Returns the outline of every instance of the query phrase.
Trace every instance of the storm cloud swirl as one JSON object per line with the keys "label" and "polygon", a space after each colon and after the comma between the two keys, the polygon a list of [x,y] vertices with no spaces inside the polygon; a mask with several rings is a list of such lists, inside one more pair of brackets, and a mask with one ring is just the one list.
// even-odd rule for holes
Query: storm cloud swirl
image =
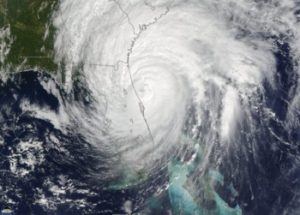
{"label": "storm cloud swirl", "polygon": [[[65,102],[57,112],[51,116],[47,113],[36,110],[37,115],[50,121],[62,130],[71,125],[76,125],[76,130],[99,154],[99,165],[104,169],[98,174],[94,172],[96,180],[112,180],[122,177],[136,177],[142,174],[150,177],[165,169],[172,172],[170,165],[174,160],[193,167],[186,176],[185,186],[198,206],[214,207],[205,200],[212,200],[217,193],[233,208],[238,205],[246,214],[291,214],[299,209],[300,188],[299,183],[299,90],[298,83],[300,55],[300,33],[299,16],[300,2],[289,0],[272,1],[228,0],[155,0],[151,1],[125,0],[98,1],[92,0],[61,0],[57,9],[53,16],[53,23],[57,30],[55,38],[55,61],[60,64],[66,76],[64,88],[68,95],[74,88],[74,82],[76,78],[81,80],[90,97],[84,99],[89,101],[88,107],[79,102]],[[217,180],[213,173],[222,175],[212,186],[211,192],[206,190],[207,181]],[[176,201],[169,190],[172,205],[176,205]],[[209,192],[208,197],[202,194]]]}

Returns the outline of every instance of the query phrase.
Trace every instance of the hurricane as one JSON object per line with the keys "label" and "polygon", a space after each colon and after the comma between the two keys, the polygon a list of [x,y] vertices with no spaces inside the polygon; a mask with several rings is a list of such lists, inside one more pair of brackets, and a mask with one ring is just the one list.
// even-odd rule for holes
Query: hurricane
{"label": "hurricane", "polygon": [[[30,111],[29,116],[48,124],[54,132],[49,141],[67,151],[63,156],[70,156],[68,165],[75,169],[80,165],[86,166],[81,174],[86,180],[72,187],[83,186],[100,199],[85,196],[81,203],[77,198],[72,209],[81,210],[82,214],[111,214],[115,213],[170,214],[300,214],[299,106],[300,18],[300,3],[296,0],[152,0],[103,0],[99,1],[85,0],[60,0],[50,19],[56,30],[54,43],[55,61],[60,67],[60,72],[65,75],[64,81],[44,74],[29,72],[39,84],[33,90],[49,93],[44,102],[37,102],[34,96],[23,98],[18,103],[21,113]],[[45,209],[56,211],[62,200],[59,195],[53,195],[47,204],[36,203]],[[27,72],[18,74],[22,78],[8,77],[6,84],[15,79],[28,82]],[[74,178],[77,173],[69,173],[65,178]],[[123,197],[118,200],[113,197],[115,193]],[[61,209],[65,215],[71,212]],[[55,187],[67,186],[60,183]],[[80,196],[87,195],[83,191]]]}

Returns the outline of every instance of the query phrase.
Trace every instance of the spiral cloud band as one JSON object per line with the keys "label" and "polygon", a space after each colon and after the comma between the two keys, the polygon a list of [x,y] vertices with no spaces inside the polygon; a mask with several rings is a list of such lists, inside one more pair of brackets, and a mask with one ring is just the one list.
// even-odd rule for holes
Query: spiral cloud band
{"label": "spiral cloud band", "polygon": [[[20,11],[23,6],[19,1],[8,1],[9,25],[0,31],[0,67],[4,71],[0,75],[0,159],[1,167],[0,190],[0,208],[12,208],[15,214],[117,214],[252,215],[281,215],[300,214],[300,24],[300,0],[57,0],[53,1],[34,1]],[[22,57],[15,54],[29,51],[55,56],[53,62],[38,56],[28,56],[19,67],[9,62],[18,62]],[[39,41],[32,43],[42,32],[42,25],[32,28],[28,26],[31,19],[36,24],[46,24],[43,44]],[[47,65],[58,70],[56,74],[43,71],[38,65]],[[33,69],[17,72],[25,66],[33,63]],[[50,42],[55,48],[48,52]],[[25,17],[24,23],[14,22]]]}
{"label": "spiral cloud band", "polygon": [[[131,0],[127,1],[117,0],[98,1],[76,0],[61,0],[57,11],[53,17],[53,23],[58,30],[55,42],[56,62],[64,62],[66,74],[66,89],[72,89],[72,81],[77,72],[83,76],[87,87],[90,91],[94,101],[92,111],[86,112],[78,105],[68,106],[68,113],[76,122],[87,139],[101,152],[107,153],[109,162],[121,164],[137,171],[144,170],[149,173],[158,166],[164,166],[172,157],[181,153],[183,147],[189,147],[193,152],[195,141],[202,145],[204,152],[204,159],[199,169],[209,165],[209,158],[216,146],[228,151],[232,145],[236,144],[243,132],[243,128],[247,127],[250,133],[255,131],[253,113],[262,111],[272,117],[272,111],[260,107],[264,105],[260,98],[264,94],[266,84],[272,89],[276,88],[276,74],[277,66],[274,54],[277,48],[274,38],[281,38],[291,44],[291,52],[295,61],[299,60],[299,25],[294,12],[297,7],[297,2],[287,0],[283,1],[261,2],[245,0],[236,1],[226,0],[157,0],[153,1]],[[292,119],[298,103],[298,98],[292,98],[289,113]]]}

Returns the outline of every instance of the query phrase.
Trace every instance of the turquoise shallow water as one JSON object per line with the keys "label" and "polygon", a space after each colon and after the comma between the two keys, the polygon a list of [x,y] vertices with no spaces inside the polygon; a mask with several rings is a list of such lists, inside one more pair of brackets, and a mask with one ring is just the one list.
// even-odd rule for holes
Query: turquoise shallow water
{"label": "turquoise shallow water", "polygon": [[[208,192],[212,193],[213,199],[215,203],[215,207],[211,208],[211,209],[203,207],[195,202],[197,201],[189,192],[185,187],[187,186],[187,178],[189,173],[188,166],[182,163],[176,163],[178,164],[171,165],[169,169],[170,171],[170,186],[168,192],[170,200],[174,214],[199,215],[215,214],[216,215],[241,215],[242,213],[240,207],[236,206],[235,208],[231,208],[210,186],[209,182],[205,181],[206,186],[208,186],[207,191]],[[222,183],[222,175],[215,171],[209,172],[208,180],[210,179],[215,182]]]}
{"label": "turquoise shallow water", "polygon": [[[204,191],[201,197],[192,194],[197,192],[194,187],[199,188],[199,186],[195,186],[194,182],[190,180],[192,174],[197,171],[196,167],[201,163],[202,159],[202,151],[198,144],[195,145],[196,152],[195,157],[188,162],[176,161],[171,162],[168,167],[170,180],[169,182],[170,184],[168,191],[170,202],[172,207],[172,211],[174,214],[197,215],[241,215],[243,210],[237,205],[233,208],[228,205],[219,195],[214,189],[214,185],[217,184],[224,185],[224,179],[223,175],[219,172],[212,169],[207,171],[207,173],[200,176],[201,178],[201,190]],[[236,191],[231,183],[231,185],[228,189],[233,195],[237,195]]]}
{"label": "turquoise shallow water", "polygon": [[[159,195],[150,197],[147,201],[147,208],[152,210],[151,214],[155,212],[163,214],[166,209],[164,203],[164,198],[171,205],[168,205],[169,210],[172,210],[172,214],[179,215],[242,215],[242,211],[238,204],[234,207],[230,207],[215,190],[215,185],[219,185],[226,188],[231,195],[236,197],[238,194],[232,183],[225,187],[224,177],[219,171],[212,169],[209,170],[204,174],[198,177],[202,177],[196,182],[191,179],[195,173],[200,170],[197,168],[201,164],[203,155],[201,147],[197,144],[195,144],[194,149],[195,149],[195,153],[189,161],[180,161],[175,159],[169,163],[168,170],[169,186]],[[128,169],[127,168],[125,176],[121,180],[112,182],[110,189],[116,190],[120,190],[137,185],[148,179],[139,177]],[[201,189],[202,195],[197,194],[197,189]]]}

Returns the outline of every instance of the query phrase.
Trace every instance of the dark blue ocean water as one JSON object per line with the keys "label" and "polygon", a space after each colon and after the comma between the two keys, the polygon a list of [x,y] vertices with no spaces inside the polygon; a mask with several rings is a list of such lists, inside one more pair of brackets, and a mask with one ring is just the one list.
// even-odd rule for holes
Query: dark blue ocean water
{"label": "dark blue ocean water", "polygon": [[[166,170],[162,170],[140,184],[125,189],[107,189],[107,181],[98,181],[95,175],[105,171],[100,168],[96,150],[76,130],[76,125],[67,129],[67,133],[63,132],[48,121],[37,117],[33,112],[21,110],[22,103],[26,101],[35,106],[45,109],[56,114],[65,103],[80,102],[88,108],[89,103],[83,100],[87,92],[79,83],[75,83],[73,90],[68,95],[50,75],[44,72],[28,71],[20,73],[12,74],[5,80],[0,80],[0,155],[0,208],[10,208],[17,214],[62,214],[66,215],[85,214],[101,214],[126,213],[123,206],[127,200],[134,204],[133,211],[139,211],[143,210],[150,214],[167,214],[173,209],[167,191],[149,204],[155,189],[168,183],[169,177]],[[295,71],[295,64],[290,56],[289,43],[278,43],[278,50],[275,54],[277,62],[276,89],[265,83],[265,92],[256,98],[262,102],[258,109],[270,108],[276,115],[278,120],[272,120],[264,115],[266,111],[256,111],[250,112],[254,120],[251,125],[256,128],[256,132],[246,133],[250,128],[248,123],[241,123],[237,129],[243,132],[230,147],[230,153],[225,154],[218,169],[224,178],[224,184],[215,185],[215,189],[222,199],[232,207],[239,206],[244,214],[255,215],[300,214],[300,127],[286,126],[287,115],[290,101],[295,97],[298,78]],[[45,90],[42,83],[50,83],[54,85],[58,94],[51,93]],[[25,142],[29,142],[34,146],[36,141],[43,147],[28,147],[20,151],[20,146]],[[28,161],[31,157],[40,158],[33,164],[34,168]],[[229,190],[230,185],[235,187],[237,194],[233,195]],[[213,202],[206,207],[215,207]],[[46,203],[41,203],[41,199],[46,199]],[[64,192],[55,192],[56,188]],[[298,114],[293,117],[300,119]]]}

